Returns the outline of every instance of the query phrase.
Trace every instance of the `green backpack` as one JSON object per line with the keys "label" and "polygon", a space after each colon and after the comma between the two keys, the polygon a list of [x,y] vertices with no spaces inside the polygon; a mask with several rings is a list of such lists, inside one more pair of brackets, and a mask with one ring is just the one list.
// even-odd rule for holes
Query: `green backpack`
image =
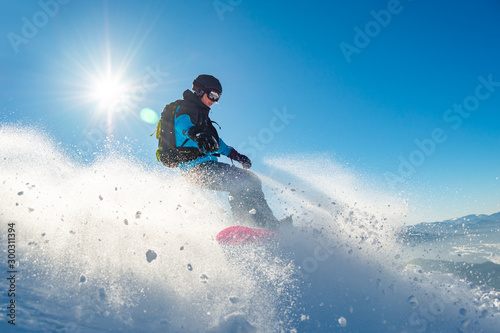
{"label": "green backpack", "polygon": [[156,153],[157,160],[167,167],[173,168],[178,167],[179,163],[182,163],[190,161],[202,156],[198,148],[190,147],[183,147],[189,139],[187,139],[179,146],[177,146],[175,135],[175,121],[176,115],[181,105],[182,100],[178,100],[165,106],[157,125],[156,132],[156,137],[158,140],[158,149]]}

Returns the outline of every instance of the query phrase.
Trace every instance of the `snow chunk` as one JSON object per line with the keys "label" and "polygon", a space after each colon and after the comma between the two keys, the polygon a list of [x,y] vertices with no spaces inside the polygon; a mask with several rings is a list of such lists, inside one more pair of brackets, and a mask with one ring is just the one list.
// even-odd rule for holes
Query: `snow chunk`
{"label": "snow chunk", "polygon": [[147,261],[150,263],[157,258],[157,254],[152,250],[148,250],[146,254]]}
{"label": "snow chunk", "polygon": [[210,333],[226,333],[235,332],[248,333],[257,332],[257,328],[248,322],[245,317],[244,313],[236,312],[228,315],[221,319],[218,325],[209,330]]}

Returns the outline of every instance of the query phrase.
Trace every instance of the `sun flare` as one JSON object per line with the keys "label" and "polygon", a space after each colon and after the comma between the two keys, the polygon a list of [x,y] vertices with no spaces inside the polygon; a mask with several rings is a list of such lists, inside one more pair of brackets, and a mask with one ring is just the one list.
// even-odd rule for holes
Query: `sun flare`
{"label": "sun flare", "polygon": [[123,81],[119,75],[108,75],[92,79],[90,83],[90,98],[98,103],[100,109],[103,109],[108,111],[112,111],[117,104],[123,99],[128,90],[128,85],[125,83]]}

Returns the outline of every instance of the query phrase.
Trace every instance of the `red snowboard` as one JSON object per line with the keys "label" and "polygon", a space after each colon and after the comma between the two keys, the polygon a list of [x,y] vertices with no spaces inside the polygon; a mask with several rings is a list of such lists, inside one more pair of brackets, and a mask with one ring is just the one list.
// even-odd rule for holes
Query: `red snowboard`
{"label": "red snowboard", "polygon": [[277,239],[279,233],[278,230],[270,229],[259,229],[242,226],[232,226],[223,230],[217,234],[216,239],[218,243],[225,245],[244,245],[262,243],[272,241]]}

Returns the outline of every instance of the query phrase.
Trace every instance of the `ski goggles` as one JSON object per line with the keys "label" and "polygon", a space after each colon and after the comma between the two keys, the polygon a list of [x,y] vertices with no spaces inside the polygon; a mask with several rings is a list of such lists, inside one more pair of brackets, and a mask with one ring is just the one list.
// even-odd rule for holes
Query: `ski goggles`
{"label": "ski goggles", "polygon": [[211,101],[216,102],[220,99],[220,93],[214,90],[210,90],[212,91],[207,92],[207,96]]}

